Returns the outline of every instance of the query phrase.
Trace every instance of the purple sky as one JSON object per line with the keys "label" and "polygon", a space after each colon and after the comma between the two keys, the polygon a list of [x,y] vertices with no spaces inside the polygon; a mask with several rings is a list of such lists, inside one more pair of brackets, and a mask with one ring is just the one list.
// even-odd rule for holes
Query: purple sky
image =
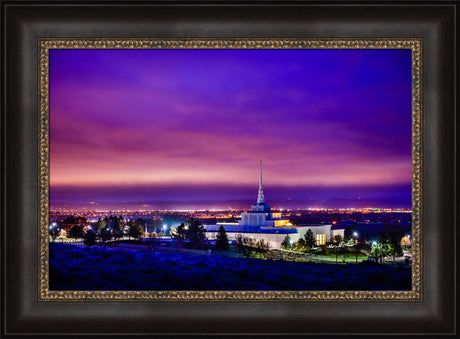
{"label": "purple sky", "polygon": [[411,207],[411,50],[50,50],[50,205],[97,202],[119,205],[124,202],[147,201],[153,208],[167,204],[169,208],[194,207],[204,203],[217,207],[226,207],[237,201],[251,201],[257,198],[259,159],[264,163],[264,187],[267,203],[280,207],[315,207],[328,199],[335,201],[331,207],[349,207],[343,203],[387,207]]}

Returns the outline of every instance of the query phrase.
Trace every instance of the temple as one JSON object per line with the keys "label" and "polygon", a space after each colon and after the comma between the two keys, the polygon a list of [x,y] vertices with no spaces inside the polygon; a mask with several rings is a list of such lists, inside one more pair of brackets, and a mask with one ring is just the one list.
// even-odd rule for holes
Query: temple
{"label": "temple", "polygon": [[251,211],[242,213],[241,218],[237,223],[218,223],[214,225],[203,225],[206,229],[206,234],[209,240],[214,240],[220,225],[225,228],[229,240],[235,241],[240,235],[251,239],[255,241],[263,240],[269,243],[271,249],[279,248],[287,234],[293,242],[304,236],[309,229],[314,233],[316,246],[322,246],[331,241],[335,235],[339,235],[344,236],[344,230],[334,227],[330,224],[300,225],[293,225],[286,219],[282,219],[281,212],[272,212],[270,207],[265,201],[262,180],[262,161],[260,161],[259,178],[259,186],[256,204],[251,206]]}
{"label": "temple", "polygon": [[281,219],[281,213],[275,213],[271,212],[271,207],[265,203],[265,202],[262,184],[262,161],[260,161],[260,166],[259,185],[258,196],[256,204],[251,206],[251,212],[246,212],[241,214],[241,219],[238,223],[239,226],[254,226],[258,227],[269,226],[285,226],[289,224],[289,220],[285,220]]}

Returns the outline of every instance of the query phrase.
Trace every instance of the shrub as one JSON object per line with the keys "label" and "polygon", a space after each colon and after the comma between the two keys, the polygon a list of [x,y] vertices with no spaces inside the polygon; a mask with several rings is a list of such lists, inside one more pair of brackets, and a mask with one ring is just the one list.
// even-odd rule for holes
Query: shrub
{"label": "shrub", "polygon": [[84,237],[84,244],[90,246],[94,245],[96,242],[96,234],[94,231],[90,230],[89,230],[84,234],[83,239]]}

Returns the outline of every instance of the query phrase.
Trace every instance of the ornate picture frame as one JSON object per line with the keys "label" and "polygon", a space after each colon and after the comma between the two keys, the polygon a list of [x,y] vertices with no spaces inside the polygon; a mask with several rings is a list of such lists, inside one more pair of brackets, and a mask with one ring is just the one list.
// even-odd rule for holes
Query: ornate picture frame
{"label": "ornate picture frame", "polygon": [[[421,142],[422,98],[421,88],[422,70],[422,39],[311,39],[184,39],[145,39],[131,38],[129,39],[39,39],[40,63],[39,67],[40,115],[40,142],[39,146],[40,162],[39,180],[40,184],[40,259],[39,300],[47,301],[52,300],[80,300],[91,301],[112,300],[130,301],[134,300],[191,301],[255,300],[266,301],[276,300],[361,301],[377,300],[388,301],[423,301],[421,285],[422,276],[421,209],[422,146]],[[207,49],[388,49],[410,49],[412,54],[412,198],[412,250],[413,254],[412,275],[412,291],[240,291],[49,291],[49,238],[48,234],[49,216],[49,62],[49,49]]]}

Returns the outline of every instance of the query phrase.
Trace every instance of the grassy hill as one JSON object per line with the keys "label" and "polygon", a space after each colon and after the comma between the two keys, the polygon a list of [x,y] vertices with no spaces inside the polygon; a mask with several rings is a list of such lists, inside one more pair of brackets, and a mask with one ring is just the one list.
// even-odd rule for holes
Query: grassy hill
{"label": "grassy hill", "polygon": [[186,254],[141,252],[101,247],[89,247],[50,243],[50,290],[57,290],[411,290],[411,269],[407,267],[384,265],[366,265],[346,264],[342,265],[235,258],[216,256],[203,256]]}

